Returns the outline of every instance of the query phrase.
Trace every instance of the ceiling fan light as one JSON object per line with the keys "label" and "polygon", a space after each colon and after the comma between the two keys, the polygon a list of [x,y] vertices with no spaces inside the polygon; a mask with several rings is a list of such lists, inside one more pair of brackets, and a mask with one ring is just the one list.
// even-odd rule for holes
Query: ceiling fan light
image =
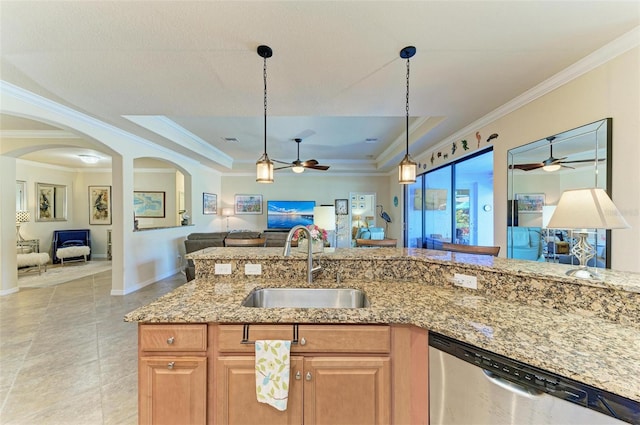
{"label": "ceiling fan light", "polygon": [[558,170],[562,167],[561,166],[560,164],[549,164],[551,165],[546,165],[542,167],[544,171],[549,172],[553,172]]}
{"label": "ceiling fan light", "polygon": [[416,182],[416,176],[417,164],[411,158],[408,153],[407,153],[399,165],[399,184],[410,184]]}
{"label": "ceiling fan light", "polygon": [[273,169],[273,162],[269,159],[267,154],[265,152],[261,157],[256,163],[256,176],[257,174],[256,182],[261,183],[273,183],[274,179]]}
{"label": "ceiling fan light", "polygon": [[293,172],[296,173],[303,173],[304,171],[304,167],[300,166],[293,166],[292,169]]}

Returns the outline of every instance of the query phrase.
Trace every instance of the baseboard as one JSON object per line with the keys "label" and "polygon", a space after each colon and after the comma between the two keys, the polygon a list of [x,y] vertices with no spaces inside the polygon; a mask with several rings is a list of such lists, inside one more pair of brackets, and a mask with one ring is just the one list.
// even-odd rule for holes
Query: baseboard
{"label": "baseboard", "polygon": [[172,270],[142,282],[140,282],[133,286],[129,287],[124,290],[113,290],[112,288],[110,295],[115,296],[121,296],[129,294],[141,289],[149,285],[179,273],[182,271],[179,267]]}
{"label": "baseboard", "polygon": [[10,294],[14,293],[19,292],[19,287],[16,286],[16,287],[3,290],[0,290],[0,296],[10,295]]}

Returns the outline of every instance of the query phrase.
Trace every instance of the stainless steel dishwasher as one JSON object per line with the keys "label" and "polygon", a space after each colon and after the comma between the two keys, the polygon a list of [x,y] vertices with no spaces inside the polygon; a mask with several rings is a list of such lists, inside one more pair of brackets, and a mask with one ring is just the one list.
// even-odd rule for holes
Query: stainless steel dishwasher
{"label": "stainless steel dishwasher", "polygon": [[640,403],[554,374],[438,334],[429,333],[429,369],[430,425],[456,425],[497,424],[532,425],[557,424],[599,425],[628,423],[640,424]]}

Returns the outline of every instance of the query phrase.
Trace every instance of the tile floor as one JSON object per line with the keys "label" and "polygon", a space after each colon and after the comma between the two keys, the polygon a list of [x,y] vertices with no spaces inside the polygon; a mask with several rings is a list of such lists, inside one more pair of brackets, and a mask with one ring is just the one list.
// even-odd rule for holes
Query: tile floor
{"label": "tile floor", "polygon": [[17,293],[0,297],[0,423],[4,425],[52,425],[137,424],[137,325],[123,322],[123,316],[130,311],[170,291],[187,280],[180,274],[155,283],[127,296],[111,296],[111,271],[46,288],[22,289]]}

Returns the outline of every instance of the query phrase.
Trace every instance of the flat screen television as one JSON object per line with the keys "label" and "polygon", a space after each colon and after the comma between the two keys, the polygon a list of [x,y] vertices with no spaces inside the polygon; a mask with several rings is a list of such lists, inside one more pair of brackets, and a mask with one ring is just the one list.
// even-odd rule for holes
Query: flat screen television
{"label": "flat screen television", "polygon": [[313,224],[313,214],[315,205],[315,201],[281,201],[267,200],[267,228],[275,230],[280,229],[288,230],[297,225],[306,225]]}

